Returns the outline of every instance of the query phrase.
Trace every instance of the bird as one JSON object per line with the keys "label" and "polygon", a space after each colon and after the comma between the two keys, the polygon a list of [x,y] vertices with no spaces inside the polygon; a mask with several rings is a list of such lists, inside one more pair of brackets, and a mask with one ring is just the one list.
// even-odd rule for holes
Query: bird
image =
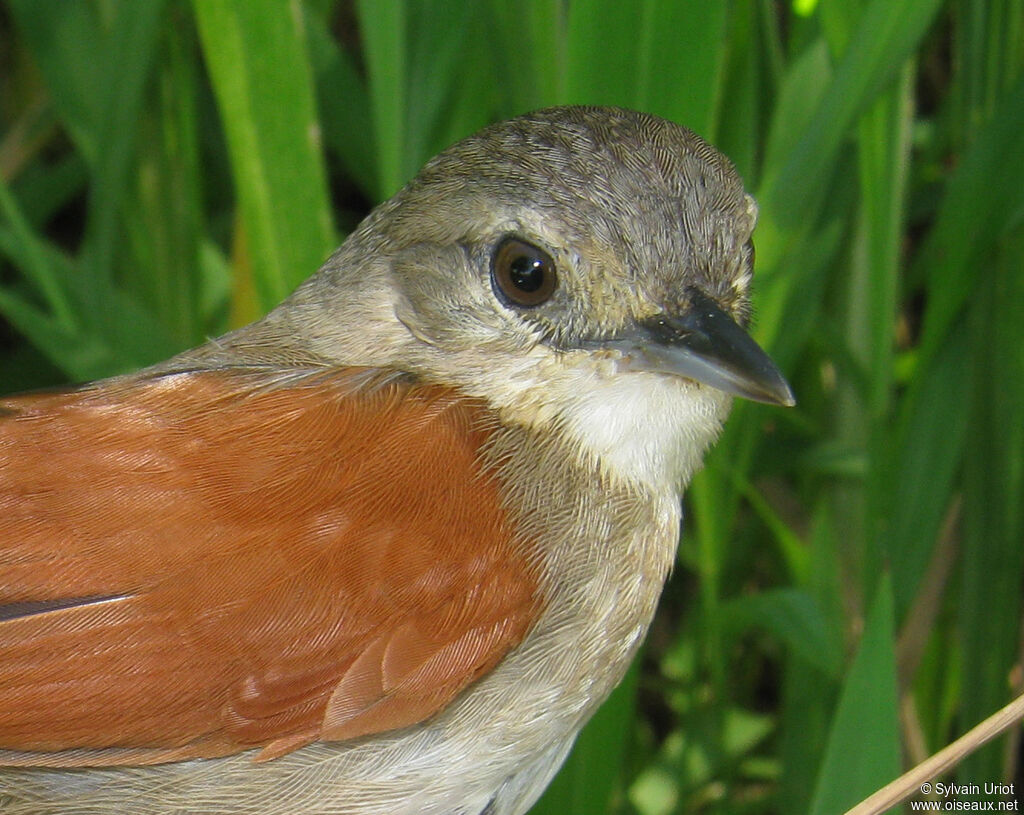
{"label": "bird", "polygon": [[373,210],[317,272],[263,318],[144,370],[67,389],[0,398],[0,810],[7,815],[229,813],[236,815],[518,815],[530,809],[566,758],[580,729],[623,676],[643,640],[675,557],[681,526],[681,494],[721,429],[734,396],[789,407],[795,398],[780,370],[748,334],[757,207],[730,160],[692,131],[656,116],[614,107],[567,106],[544,109],[487,127],[435,156],[400,192]]}

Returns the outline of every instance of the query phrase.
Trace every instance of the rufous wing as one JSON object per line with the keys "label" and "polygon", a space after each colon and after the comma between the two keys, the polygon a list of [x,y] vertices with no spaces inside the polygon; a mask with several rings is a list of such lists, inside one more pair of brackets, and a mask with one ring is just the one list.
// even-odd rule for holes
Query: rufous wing
{"label": "rufous wing", "polygon": [[496,476],[482,464],[481,449],[497,425],[485,406],[449,390],[347,370],[304,375],[238,370],[181,373],[116,381],[67,393],[15,397],[0,401],[0,763],[51,766],[151,763],[262,748],[259,757],[269,759],[317,739],[340,740],[415,724],[435,714],[521,640],[539,611],[538,558],[506,517]]}

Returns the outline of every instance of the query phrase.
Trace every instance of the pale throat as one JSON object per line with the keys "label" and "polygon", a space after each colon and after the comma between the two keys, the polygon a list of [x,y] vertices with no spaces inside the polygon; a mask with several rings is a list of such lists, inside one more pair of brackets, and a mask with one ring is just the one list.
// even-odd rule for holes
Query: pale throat
{"label": "pale throat", "polygon": [[721,391],[670,375],[641,372],[622,372],[614,359],[582,354],[574,359],[545,355],[532,359],[528,369],[496,371],[489,400],[505,418],[541,431],[562,434],[584,459],[596,460],[607,477],[645,486],[657,493],[680,493],[700,466],[705,452],[718,435],[732,401]]}

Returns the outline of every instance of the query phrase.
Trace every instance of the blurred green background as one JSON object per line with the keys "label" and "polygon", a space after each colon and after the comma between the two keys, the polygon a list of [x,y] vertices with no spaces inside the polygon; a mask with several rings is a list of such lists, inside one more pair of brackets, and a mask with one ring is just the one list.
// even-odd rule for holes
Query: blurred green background
{"label": "blurred green background", "polygon": [[[792,411],[738,403],[724,436],[688,493],[679,561],[641,660],[585,733],[537,813],[838,813],[1021,692],[1024,460],[1024,3],[1019,0],[731,0],[291,0],[0,0],[0,390],[11,391],[103,376],[150,363],[261,314],[310,274],[371,206],[391,194],[433,153],[489,122],[553,103],[619,104],[659,114],[695,129],[731,156],[760,202],[755,333],[788,374],[800,401]],[[1020,730],[967,759],[954,777],[964,783],[1020,781]]]}

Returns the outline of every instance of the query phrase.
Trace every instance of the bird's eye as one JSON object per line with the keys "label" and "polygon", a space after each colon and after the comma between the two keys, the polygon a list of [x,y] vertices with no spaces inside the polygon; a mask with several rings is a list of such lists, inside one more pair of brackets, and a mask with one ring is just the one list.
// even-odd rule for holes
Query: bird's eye
{"label": "bird's eye", "polygon": [[540,305],[550,298],[557,286],[557,276],[554,262],[548,253],[538,247],[516,237],[507,237],[498,244],[492,259],[492,283],[499,296],[513,306],[532,307]]}

